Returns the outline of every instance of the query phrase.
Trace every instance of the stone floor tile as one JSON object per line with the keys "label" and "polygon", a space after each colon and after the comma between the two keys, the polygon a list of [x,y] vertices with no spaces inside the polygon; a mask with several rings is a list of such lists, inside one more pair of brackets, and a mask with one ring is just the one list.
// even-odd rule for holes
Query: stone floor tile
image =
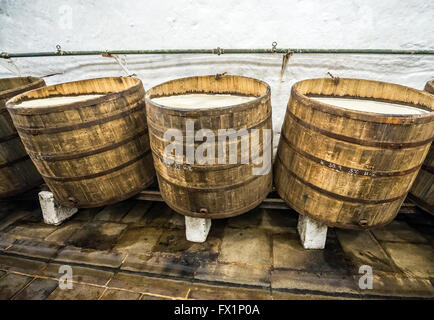
{"label": "stone floor tile", "polygon": [[406,223],[403,221],[393,221],[388,225],[382,228],[374,229],[371,231],[377,239],[377,240],[382,241],[403,242],[422,243],[426,243],[427,239],[422,235],[412,228]]}
{"label": "stone floor tile", "polygon": [[121,219],[122,223],[137,223],[143,220],[145,216],[152,206],[153,203],[149,201],[135,201],[134,205],[133,206],[129,212]]}
{"label": "stone floor tile", "polygon": [[[72,277],[73,281],[85,283],[90,284],[104,285],[113,277],[114,273],[109,271],[73,265],[71,265],[72,273]],[[50,263],[41,273],[41,275],[52,278],[58,279],[64,275],[64,272],[60,273],[59,271],[62,264]]]}
{"label": "stone floor tile", "polygon": [[101,300],[139,300],[141,296],[141,294],[128,291],[124,290],[119,290],[107,289],[101,298]]}
{"label": "stone floor tile", "polygon": [[165,298],[161,296],[148,294],[142,294],[141,298],[139,299],[142,300],[176,300],[173,298]]}
{"label": "stone floor tile", "polygon": [[359,295],[355,282],[352,276],[326,273],[315,273],[287,270],[273,270],[271,273],[271,284],[272,290],[279,289],[288,290],[293,293],[312,294],[339,295],[345,294],[356,297]]}
{"label": "stone floor tile", "polygon": [[17,239],[13,236],[7,233],[0,232],[0,250],[3,250],[11,246],[16,240]]}
{"label": "stone floor tile", "polygon": [[10,212],[6,215],[0,220],[0,230],[4,231],[5,230],[7,229],[15,223],[33,214],[29,211],[16,211]]}
{"label": "stone floor tile", "polygon": [[168,222],[171,228],[174,228],[185,229],[185,216],[181,214],[174,212],[173,216],[170,218]]}
{"label": "stone floor tile", "polygon": [[173,280],[169,279],[149,277],[139,275],[123,273],[117,273],[109,283],[108,286],[113,289],[125,289],[137,292],[144,292],[165,297],[170,297],[185,298],[191,285],[191,282]]}
{"label": "stone floor tile", "polygon": [[37,223],[42,224],[44,223],[42,211],[38,201],[38,204],[36,208],[28,210],[30,213],[30,214],[23,217],[19,222],[22,223],[32,223],[36,224]]}
{"label": "stone floor tile", "polygon": [[69,239],[69,238],[83,227],[83,223],[76,221],[68,221],[60,226],[53,232],[47,236],[44,240],[48,242],[55,243],[59,245],[64,245]]}
{"label": "stone floor tile", "polygon": [[378,271],[395,272],[396,270],[392,262],[386,254],[378,242],[377,242],[369,231],[360,231],[337,229],[336,232],[337,236],[346,256],[351,260],[357,270],[363,265],[367,265],[372,267],[374,271]]}
{"label": "stone floor tile", "polygon": [[177,214],[163,202],[154,202],[152,206],[144,216],[143,219],[138,223],[144,224],[151,227],[156,227],[166,229],[172,227],[170,220]]}
{"label": "stone floor tile", "polygon": [[203,284],[195,283],[191,288],[189,295],[189,299],[204,300],[267,300],[271,299],[270,291],[266,290],[245,288],[239,287],[219,286]]}
{"label": "stone floor tile", "polygon": [[18,294],[14,298],[14,300],[44,300],[56,289],[58,285],[58,281],[47,279],[35,279]]}
{"label": "stone floor tile", "polygon": [[262,220],[260,224],[259,223],[259,228],[267,230],[273,234],[284,233],[297,233],[297,228],[298,214],[291,210],[279,210],[263,209],[264,213],[262,216]]}
{"label": "stone floor tile", "polygon": [[10,273],[0,279],[0,300],[9,300],[15,295],[28,283],[33,279],[30,277],[20,275],[16,274],[10,274]]}
{"label": "stone floor tile", "polygon": [[71,219],[73,221],[82,221],[89,222],[93,221],[95,217],[100,211],[104,209],[104,207],[98,207],[94,208],[91,208],[79,209],[77,213],[72,216]]}
{"label": "stone floor tile", "polygon": [[265,210],[261,208],[256,208],[248,212],[228,219],[227,224],[228,227],[237,228],[257,228],[261,222],[265,213]]}
{"label": "stone floor tile", "polygon": [[119,252],[129,252],[133,253],[140,254],[150,253],[156,245],[159,239],[165,230],[159,228],[136,226],[132,226],[127,229],[122,235],[117,242],[113,250]]}
{"label": "stone floor tile", "polygon": [[75,233],[67,240],[67,244],[72,246],[89,249],[102,250],[110,250],[117,242],[121,234],[127,227],[128,225],[108,222],[95,221],[97,222],[91,222],[83,225],[83,227]]}
{"label": "stone floor tile", "polygon": [[101,221],[116,222],[120,222],[124,216],[126,216],[128,212],[132,209],[135,204],[134,200],[126,200],[112,205],[106,206],[104,209],[97,213],[94,219],[97,220]]}
{"label": "stone floor tile", "polygon": [[321,294],[314,294],[294,293],[282,291],[274,290],[272,290],[272,299],[275,300],[339,300],[358,299],[360,298],[347,296],[345,297],[340,297],[331,295]]}
{"label": "stone floor tile", "polygon": [[434,251],[432,246],[423,244],[397,243],[386,242],[382,244],[386,251],[398,268],[408,276],[426,278],[434,277]]}
{"label": "stone floor tile", "polygon": [[224,231],[224,236],[222,241],[221,250],[218,260],[222,262],[245,264],[267,267],[271,266],[271,240],[269,235],[264,230],[256,229],[238,229],[226,227]]}
{"label": "stone floor tile", "polygon": [[229,283],[247,285],[266,288],[270,286],[270,270],[267,268],[259,267],[255,267],[244,265],[216,263],[208,263],[200,266],[197,270],[194,277],[196,280],[208,281],[212,283]]}
{"label": "stone floor tile", "polygon": [[222,230],[217,227],[211,229],[206,241],[202,243],[196,243],[186,240],[185,229],[177,229],[163,230],[162,234],[152,251],[158,253],[168,253],[180,257],[184,255],[190,256],[194,253],[198,253],[198,257],[203,258],[207,258],[208,262],[212,256],[216,256],[218,254],[221,243],[222,234]]}
{"label": "stone floor tile", "polygon": [[0,269],[14,271],[33,275],[37,275],[45,268],[47,264],[39,261],[26,259],[10,256],[4,254],[0,254]]}
{"label": "stone floor tile", "polygon": [[[408,298],[434,298],[434,288],[429,279],[410,278],[397,274],[393,274],[381,272],[373,273],[373,288],[361,290],[360,291],[363,296],[389,296],[393,298],[405,297]],[[355,280],[358,282],[361,277],[355,276]]]}
{"label": "stone floor tile", "polygon": [[38,223],[31,223],[27,223],[18,225],[13,228],[8,233],[18,238],[41,240],[45,238],[57,229],[57,227],[53,225],[49,225],[42,222]]}
{"label": "stone floor tile", "polygon": [[152,254],[128,254],[128,255],[121,267],[122,270],[140,272],[144,272],[150,274],[160,275],[180,278],[185,279],[192,279],[199,265],[188,260],[188,254],[181,255],[177,255],[161,253],[156,253]]}
{"label": "stone floor tile", "polygon": [[122,262],[125,257],[126,253],[118,253],[103,251],[88,249],[80,248],[72,246],[67,246],[59,251],[57,256],[54,259],[55,261],[76,263],[117,268],[121,265]]}
{"label": "stone floor tile", "polygon": [[62,289],[58,287],[52,292],[48,298],[48,300],[95,300],[99,298],[102,294],[104,290],[104,287],[99,287],[74,283],[72,289]]}
{"label": "stone floor tile", "polygon": [[281,268],[311,272],[324,272],[347,273],[350,267],[346,261],[344,254],[338,242],[332,238],[327,239],[325,250],[308,250],[304,249],[297,234],[288,233],[290,234],[278,234],[273,236],[273,265],[275,269],[281,269]]}
{"label": "stone floor tile", "polygon": [[7,249],[7,252],[9,252],[25,256],[38,258],[49,259],[55,256],[59,248],[59,246],[55,244],[44,242],[32,240],[24,239],[17,239],[10,248]]}

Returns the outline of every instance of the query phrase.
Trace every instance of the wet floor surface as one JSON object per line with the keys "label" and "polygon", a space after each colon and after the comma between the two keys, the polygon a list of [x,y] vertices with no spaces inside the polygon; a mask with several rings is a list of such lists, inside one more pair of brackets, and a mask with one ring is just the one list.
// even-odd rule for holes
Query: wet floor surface
{"label": "wet floor surface", "polygon": [[[301,247],[296,228],[298,215],[294,211],[264,209],[258,208],[238,217],[213,221],[210,233],[205,243],[192,243],[185,240],[184,217],[174,212],[163,203],[129,200],[107,207],[81,210],[70,219],[59,226],[45,225],[35,196],[26,196],[26,201],[0,201],[0,299],[287,299],[434,298],[434,217],[421,211],[410,214],[399,214],[396,220],[384,228],[362,232],[329,228],[325,250],[306,250]],[[361,266],[371,266],[373,274],[373,289],[361,289],[359,283],[362,276],[359,272]],[[72,289],[63,289],[59,284],[66,266],[72,270]]]}

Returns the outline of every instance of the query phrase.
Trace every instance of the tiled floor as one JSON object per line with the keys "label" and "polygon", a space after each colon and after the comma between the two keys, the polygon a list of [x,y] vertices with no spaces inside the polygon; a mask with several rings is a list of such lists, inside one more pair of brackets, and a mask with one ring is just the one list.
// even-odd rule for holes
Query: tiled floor
{"label": "tiled floor", "polygon": [[[422,212],[414,214],[400,214],[395,221],[385,228],[363,232],[342,230],[329,228],[326,250],[304,250],[300,244],[296,230],[297,214],[289,210],[256,209],[239,217],[214,221],[207,243],[199,244],[186,241],[183,216],[176,214],[163,203],[129,200],[121,203],[103,208],[81,210],[68,221],[57,227],[43,224],[37,201],[0,201],[0,299],[287,299],[370,298],[434,298],[434,217]],[[363,264],[373,268],[373,289],[360,289],[358,284],[361,276],[358,271]],[[58,281],[65,275],[58,270],[65,265],[72,267],[73,286],[71,290],[61,288]]]}

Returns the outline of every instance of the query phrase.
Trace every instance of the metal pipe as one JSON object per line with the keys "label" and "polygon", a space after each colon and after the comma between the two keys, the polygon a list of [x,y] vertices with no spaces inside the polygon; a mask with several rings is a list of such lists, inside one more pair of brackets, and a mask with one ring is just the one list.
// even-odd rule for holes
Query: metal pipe
{"label": "metal pipe", "polygon": [[11,58],[34,57],[63,56],[99,55],[121,54],[125,55],[132,54],[215,54],[219,55],[224,54],[271,54],[276,53],[285,54],[291,52],[301,54],[387,54],[410,55],[434,55],[434,50],[406,50],[384,49],[301,49],[293,48],[281,49],[277,48],[267,49],[225,49],[221,48],[211,49],[168,49],[146,50],[110,50],[100,51],[96,50],[86,51],[65,51],[61,50],[60,46],[57,46],[57,51],[49,52],[35,52],[13,53],[4,52],[0,53],[0,57],[6,59]]}

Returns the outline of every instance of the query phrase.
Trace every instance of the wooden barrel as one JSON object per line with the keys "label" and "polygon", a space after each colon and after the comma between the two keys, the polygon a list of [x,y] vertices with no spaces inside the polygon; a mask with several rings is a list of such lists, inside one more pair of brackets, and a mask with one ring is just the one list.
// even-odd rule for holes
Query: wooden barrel
{"label": "wooden barrel", "polygon": [[[300,81],[293,86],[283,125],[274,168],[274,181],[278,192],[283,199],[300,214],[304,214],[329,226],[351,229],[362,229],[386,225],[395,217],[415,178],[428,151],[434,135],[434,100],[432,96],[422,91],[389,83],[355,79],[329,78]],[[373,100],[411,106],[429,111],[423,114],[411,115],[393,115],[359,111],[338,107],[315,100],[313,97],[334,97]]]}
{"label": "wooden barrel", "polygon": [[[161,84],[149,90],[146,95],[147,115],[152,151],[161,194],[165,202],[175,211],[187,216],[207,218],[226,218],[244,213],[259,205],[270,191],[272,185],[271,160],[272,136],[264,146],[263,129],[268,129],[271,135],[272,124],[270,96],[270,87],[264,82],[246,77],[225,75],[214,75],[178,79]],[[202,142],[188,142],[187,120],[193,122],[195,133],[202,129],[211,129],[217,140],[218,130],[225,129],[238,131],[246,128],[247,133],[242,137],[250,139],[251,129],[257,129],[260,134],[258,150],[260,155],[269,150],[270,158],[269,170],[258,175],[253,172],[254,162],[241,163],[240,158],[245,155],[241,146],[241,139],[227,139],[226,149],[220,158],[226,157],[226,163],[218,160],[218,143],[215,144],[215,164],[200,164],[196,162],[188,164],[185,157],[187,145],[197,148]],[[174,108],[156,103],[153,99],[160,97],[166,97],[185,94],[226,94],[253,97],[251,101],[245,103],[209,108],[190,109]],[[168,128],[179,130],[184,151],[181,163],[174,162],[170,164],[164,161],[164,150],[171,140],[165,139],[164,134]],[[229,151],[231,146],[236,148],[237,163],[229,163]]]}
{"label": "wooden barrel", "polygon": [[[408,196],[411,200],[415,202],[417,206],[434,215],[434,147],[432,144],[429,152],[410,191]],[[430,80],[432,81],[427,82],[424,89],[428,92],[434,95],[434,80]]]}
{"label": "wooden barrel", "polygon": [[[147,129],[143,84],[139,79],[124,77],[115,77],[78,81],[50,86],[22,94],[8,101],[7,107],[26,149],[57,201],[64,206],[75,207],[96,207],[121,201],[136,194],[153,182],[155,177],[149,143],[149,137]],[[82,95],[95,95],[91,98],[81,101],[60,102],[48,105],[46,98],[56,99]],[[34,103],[37,98],[40,106],[24,106],[25,103]]]}
{"label": "wooden barrel", "polygon": [[42,178],[33,164],[24,147],[10,117],[5,105],[7,100],[23,92],[45,86],[45,83],[43,79],[31,77],[16,77],[10,78],[0,79],[0,198],[9,197],[23,192],[33,188],[39,185],[43,182]]}

